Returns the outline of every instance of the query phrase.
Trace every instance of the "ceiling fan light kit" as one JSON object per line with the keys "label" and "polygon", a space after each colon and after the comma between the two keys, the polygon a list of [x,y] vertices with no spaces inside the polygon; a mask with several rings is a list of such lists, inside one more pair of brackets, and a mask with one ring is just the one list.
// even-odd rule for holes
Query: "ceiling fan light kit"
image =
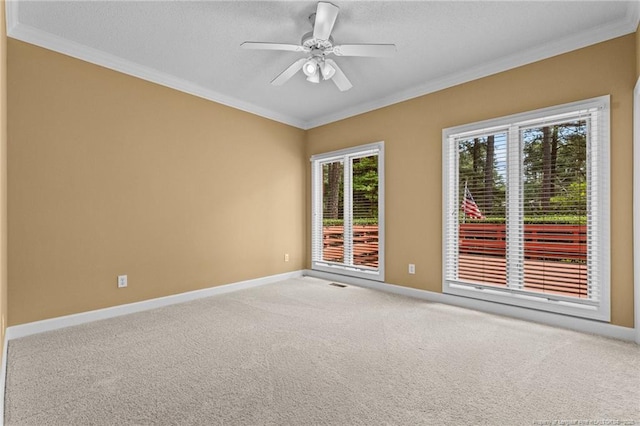
{"label": "ceiling fan light kit", "polygon": [[292,64],[273,80],[271,84],[277,86],[282,85],[301,69],[306,76],[307,81],[314,83],[319,83],[321,74],[323,80],[332,80],[340,91],[347,91],[353,86],[334,60],[327,58],[328,55],[345,56],[387,57],[395,54],[396,49],[394,44],[360,44],[334,45],[334,41],[331,35],[339,10],[338,6],[327,2],[318,2],[316,13],[310,14],[309,19],[313,27],[313,31],[303,35],[300,45],[264,42],[245,42],[240,46],[246,49],[265,50],[277,50],[310,53],[310,56],[298,60]]}
{"label": "ceiling fan light kit", "polygon": [[316,70],[312,75],[308,76],[306,80],[312,83],[319,83],[320,81],[319,72],[318,74],[317,68]]}
{"label": "ceiling fan light kit", "polygon": [[307,77],[311,77],[313,75],[317,74],[318,62],[315,58],[312,58],[305,62],[303,66],[303,71],[306,76],[307,74]]}
{"label": "ceiling fan light kit", "polygon": [[335,72],[336,71],[334,67],[324,61],[320,64],[320,69],[324,80],[328,80],[332,78],[334,76]]}

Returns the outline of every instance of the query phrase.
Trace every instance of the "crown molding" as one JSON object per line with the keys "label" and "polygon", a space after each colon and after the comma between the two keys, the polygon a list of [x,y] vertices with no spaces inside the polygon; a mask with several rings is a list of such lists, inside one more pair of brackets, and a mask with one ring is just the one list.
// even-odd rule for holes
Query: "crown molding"
{"label": "crown molding", "polygon": [[7,35],[14,29],[18,22],[18,0],[7,0],[5,3],[5,20]]}
{"label": "crown molding", "polygon": [[307,130],[405,101],[458,85],[539,61],[635,32],[640,20],[640,3],[630,2],[625,19],[611,24],[590,29],[553,42],[543,46],[523,51],[453,74],[437,79],[432,80],[422,85],[367,103],[362,104],[320,117],[307,123]]}
{"label": "crown molding", "polygon": [[629,2],[628,10],[623,20],[590,29],[543,46],[516,53],[460,72],[435,79],[418,86],[369,102],[363,103],[307,121],[303,119],[278,112],[222,94],[186,80],[89,47],[35,28],[19,22],[19,0],[7,0],[6,5],[7,36],[91,63],[202,98],[305,130],[328,124],[435,92],[441,90],[565,53],[628,34],[636,31],[640,20],[640,3]]}
{"label": "crown molding", "polygon": [[628,8],[627,16],[627,20],[628,26],[633,29],[629,32],[633,32],[638,29],[640,22],[640,2],[630,2]]}
{"label": "crown molding", "polygon": [[240,110],[302,129],[306,124],[304,120],[282,114],[211,90],[186,80],[171,75],[104,52],[43,31],[27,25],[17,22],[17,7],[18,1],[7,1],[7,33],[9,37],[110,69],[202,98]]}

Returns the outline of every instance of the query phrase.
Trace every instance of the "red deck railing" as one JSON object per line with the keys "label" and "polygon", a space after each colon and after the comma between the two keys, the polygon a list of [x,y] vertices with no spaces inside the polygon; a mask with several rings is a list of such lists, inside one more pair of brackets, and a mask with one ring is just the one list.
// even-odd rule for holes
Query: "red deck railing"
{"label": "red deck railing", "polygon": [[[378,251],[378,225],[355,225],[353,228],[353,260],[355,265],[363,266],[378,267],[379,258]],[[344,230],[343,226],[325,226],[323,229],[323,260],[327,261],[344,262]]]}
{"label": "red deck railing", "polygon": [[[550,224],[524,224],[524,259],[553,260],[551,259],[586,261],[587,251],[587,244],[586,225]],[[473,254],[487,256],[495,256],[504,257],[506,248],[506,228],[504,224],[465,223],[459,225],[459,253],[464,254]]]}
{"label": "red deck railing", "polygon": [[[524,288],[531,291],[583,298],[588,297],[587,272],[587,244],[586,225],[550,224],[525,224],[523,233],[524,245]],[[462,280],[506,287],[506,230],[504,224],[467,223],[459,225],[459,250],[458,277]]]}
{"label": "red deck railing", "polygon": [[[524,285],[528,290],[583,298],[587,297],[587,238],[585,225],[546,224],[542,225],[525,224],[524,229]],[[506,286],[506,230],[504,224],[468,223],[459,225],[459,258],[458,271],[459,279],[499,286]],[[374,267],[378,267],[378,225],[359,225],[353,227],[354,255],[354,264]],[[325,226],[323,230],[323,261],[344,262],[344,226]]]}

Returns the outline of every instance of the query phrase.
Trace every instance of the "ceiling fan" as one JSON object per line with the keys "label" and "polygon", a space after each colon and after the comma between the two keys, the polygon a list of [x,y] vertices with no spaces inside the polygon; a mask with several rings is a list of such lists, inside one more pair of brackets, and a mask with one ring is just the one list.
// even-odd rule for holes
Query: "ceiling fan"
{"label": "ceiling fan", "polygon": [[240,47],[247,49],[292,51],[308,53],[310,55],[296,61],[270,82],[277,86],[282,85],[302,69],[309,82],[320,83],[320,78],[333,81],[341,92],[351,89],[352,84],[334,60],[327,56],[331,54],[338,56],[383,57],[395,55],[396,48],[394,44],[351,44],[335,45],[331,35],[340,7],[328,2],[319,2],[315,13],[308,16],[314,31],[304,34],[299,45],[267,42],[243,42]]}

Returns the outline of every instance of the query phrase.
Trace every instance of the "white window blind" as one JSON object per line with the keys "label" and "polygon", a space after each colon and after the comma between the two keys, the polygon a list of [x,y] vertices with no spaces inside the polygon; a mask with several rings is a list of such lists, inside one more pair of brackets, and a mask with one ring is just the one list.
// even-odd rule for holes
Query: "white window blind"
{"label": "white window blind", "polygon": [[599,98],[443,130],[443,275],[443,291],[450,293],[609,321],[609,97]]}
{"label": "white window blind", "polygon": [[316,155],[311,158],[312,166],[312,269],[383,281],[384,277],[384,216],[383,212],[384,200],[384,144],[380,142],[339,151]]}

